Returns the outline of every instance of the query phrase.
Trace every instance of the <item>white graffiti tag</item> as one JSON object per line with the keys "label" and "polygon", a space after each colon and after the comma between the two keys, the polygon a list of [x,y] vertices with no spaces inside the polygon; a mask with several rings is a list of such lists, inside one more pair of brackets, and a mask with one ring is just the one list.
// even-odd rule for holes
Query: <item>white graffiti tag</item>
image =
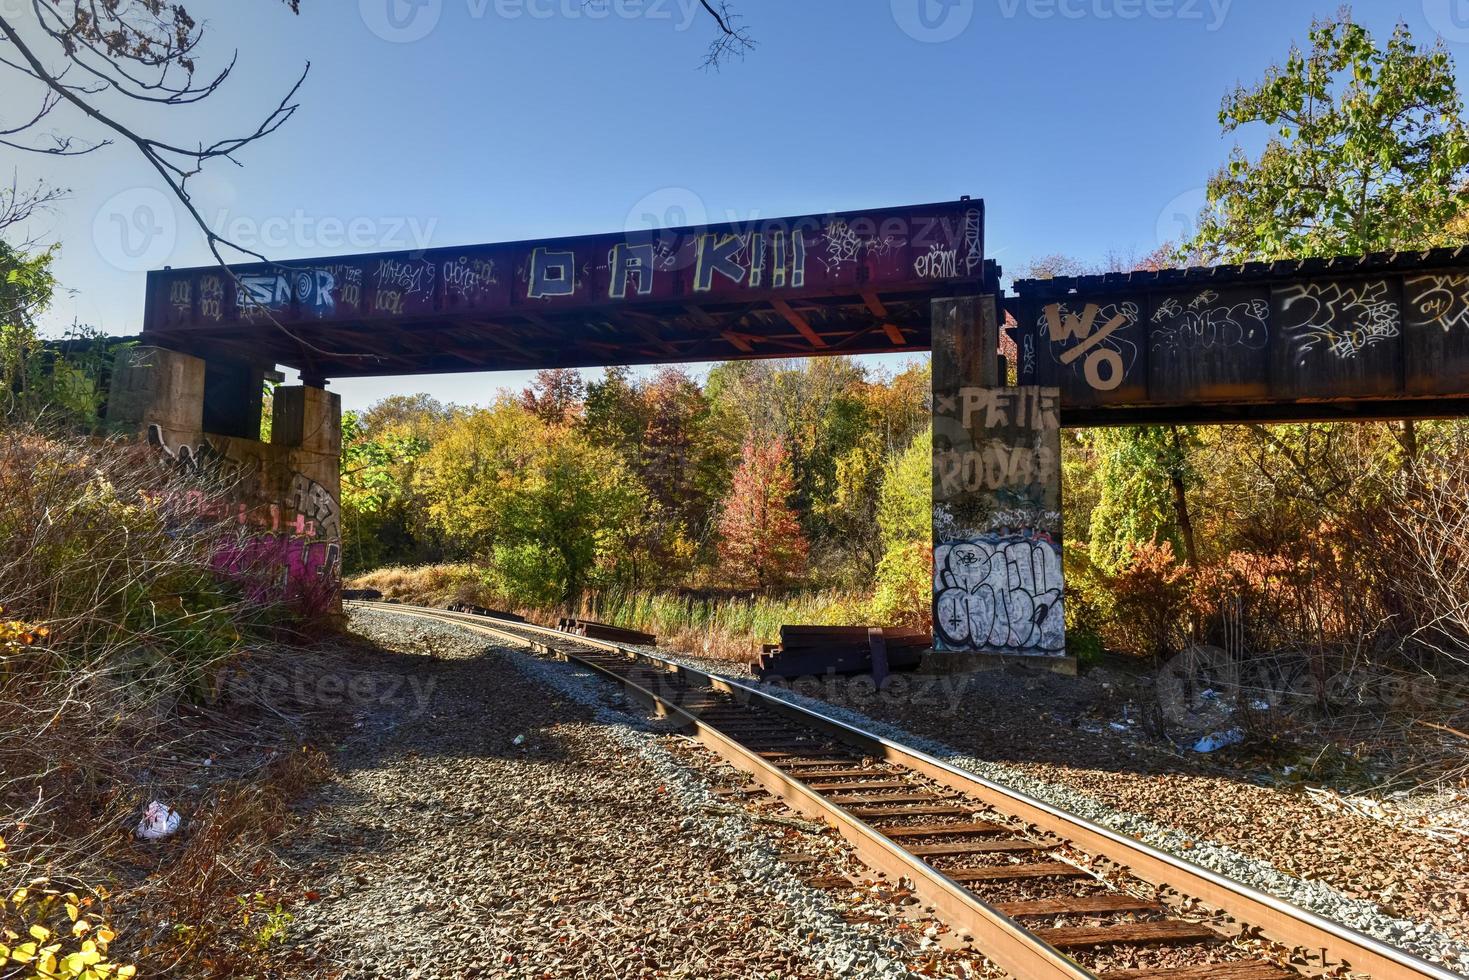
{"label": "white graffiti tag", "polygon": [[892,236],[878,237],[863,237],[845,221],[839,219],[831,222],[824,231],[826,250],[819,258],[830,273],[835,274],[845,265],[859,263],[865,253],[881,257],[889,254],[896,248],[901,247],[906,243]]}
{"label": "white graffiti tag", "polygon": [[1329,350],[1340,359],[1352,359],[1368,348],[1400,336],[1399,306],[1389,299],[1389,283],[1378,280],[1352,285],[1337,283],[1303,283],[1285,289],[1281,307],[1284,317],[1282,333],[1290,338],[1303,365],[1306,355],[1319,347]]}
{"label": "white graffiti tag", "polygon": [[1230,305],[1210,306],[1218,295],[1206,292],[1184,308],[1175,297],[1162,302],[1152,319],[1155,326],[1150,332],[1151,350],[1166,352],[1204,350],[1217,347],[1240,347],[1260,351],[1268,345],[1270,308],[1263,299]]}
{"label": "white graffiti tag", "polygon": [[951,249],[947,250],[938,245],[932,245],[928,253],[919,255],[915,261],[915,272],[918,277],[924,279],[933,279],[954,278],[958,276],[958,259],[957,252]]}
{"label": "white graffiti tag", "polygon": [[1054,654],[1065,652],[1063,581],[1060,550],[1052,540],[1028,534],[987,535],[978,540],[939,545],[935,550],[935,592],[934,629],[944,649],[963,651],[1010,650],[1033,654]]}
{"label": "white graffiti tag", "polygon": [[1457,327],[1469,326],[1469,275],[1435,275],[1412,278],[1406,281],[1407,304],[1410,311],[1425,325],[1439,325],[1446,334]]}

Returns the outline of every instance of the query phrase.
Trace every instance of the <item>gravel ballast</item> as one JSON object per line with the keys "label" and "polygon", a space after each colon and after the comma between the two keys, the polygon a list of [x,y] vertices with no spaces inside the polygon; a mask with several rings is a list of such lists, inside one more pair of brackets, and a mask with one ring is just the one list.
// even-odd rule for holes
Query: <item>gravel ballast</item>
{"label": "gravel ballast", "polygon": [[[1079,732],[1068,727],[1051,758],[1076,758],[1075,764],[1053,762],[1016,764],[993,761],[926,734],[936,730],[981,750],[1003,745],[1005,755],[1022,757],[1037,743],[1053,738],[1044,720],[1025,716],[1015,705],[975,704],[961,677],[933,677],[929,696],[873,700],[883,713],[903,720],[901,725],[843,705],[855,688],[842,682],[818,687],[830,700],[808,696],[778,684],[760,684],[722,660],[673,653],[660,647],[647,653],[744,683],[927,753],[961,768],[1083,817],[1461,973],[1469,972],[1469,927],[1450,910],[1446,916],[1411,884],[1389,889],[1403,905],[1444,927],[1391,914],[1375,901],[1355,897],[1326,882],[1281,870],[1280,863],[1308,873],[1335,872],[1370,862],[1375,869],[1389,868],[1398,882],[1411,882],[1424,873],[1425,851],[1453,862],[1453,849],[1416,836],[1387,832],[1364,819],[1331,813],[1291,795],[1221,777],[1180,773],[1175,766],[1155,775],[1130,759],[1147,751],[1117,734]],[[1252,843],[1256,856],[1209,836],[1223,822],[1239,833],[1234,840]],[[1033,689],[1054,680],[981,677],[981,683],[1003,683],[1014,689]],[[1433,880],[1445,896],[1465,896],[1463,877],[1456,881]],[[1376,870],[1371,883],[1355,882],[1366,894],[1382,895],[1385,874]],[[1108,797],[1139,803],[1157,812],[1147,814],[1108,804]],[[1462,876],[1466,859],[1460,849],[1457,870]]]}
{"label": "gravel ballast", "polygon": [[286,854],[315,900],[294,907],[289,943],[346,976],[417,977],[907,977],[910,948],[888,931],[843,922],[843,906],[827,892],[804,884],[750,814],[715,797],[695,769],[665,746],[673,737],[628,708],[613,686],[573,667],[501,648],[461,628],[354,610],[352,629],[384,648],[405,652],[399,698],[364,709],[338,755],[339,777],[307,804],[313,822]]}

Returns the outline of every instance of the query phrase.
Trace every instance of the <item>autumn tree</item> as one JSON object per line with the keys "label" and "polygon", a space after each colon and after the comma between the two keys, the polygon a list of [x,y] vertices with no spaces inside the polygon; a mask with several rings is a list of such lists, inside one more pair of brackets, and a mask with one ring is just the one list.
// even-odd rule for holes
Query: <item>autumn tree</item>
{"label": "autumn tree", "polygon": [[644,507],[644,492],[614,453],[588,443],[574,427],[546,423],[513,402],[504,401],[490,409],[477,411],[455,422],[421,460],[414,481],[432,527],[461,553],[485,560],[502,590],[512,599],[535,604],[573,603],[604,564],[614,560],[637,530]]}
{"label": "autumn tree", "polygon": [[1190,451],[1193,445],[1192,434],[1177,426],[1142,426],[1092,430],[1082,436],[1093,448],[1100,497],[1090,519],[1090,554],[1097,566],[1114,571],[1125,566],[1136,546],[1169,543],[1193,565],[1198,557],[1188,496],[1199,480]]}
{"label": "autumn tree", "polygon": [[531,385],[523,390],[521,397],[522,407],[546,422],[554,424],[567,424],[580,418],[586,393],[586,386],[579,372],[571,369],[560,368],[538,371]]}
{"label": "autumn tree", "polygon": [[885,624],[926,628],[930,621],[933,580],[932,553],[932,433],[926,430],[913,439],[905,450],[890,455],[885,463],[875,516],[884,551],[876,571],[874,593],[870,608],[874,619]]}
{"label": "autumn tree", "polygon": [[582,428],[593,443],[615,451],[631,466],[640,458],[647,422],[645,401],[626,366],[605,367],[603,377],[587,384],[584,402]]}
{"label": "autumn tree", "polygon": [[795,490],[788,453],[782,440],[760,442],[753,439],[745,443],[740,464],[735,471],[729,496],[725,501],[720,524],[720,555],[724,572],[733,580],[767,590],[786,583],[803,570],[808,551],[808,544],[790,502]]}
{"label": "autumn tree", "polygon": [[341,487],[342,532],[346,550],[342,567],[350,573],[390,563],[416,563],[438,557],[437,536],[421,530],[420,501],[413,493],[413,481],[418,463],[457,411],[426,395],[388,397],[362,413],[344,411],[342,419]]}

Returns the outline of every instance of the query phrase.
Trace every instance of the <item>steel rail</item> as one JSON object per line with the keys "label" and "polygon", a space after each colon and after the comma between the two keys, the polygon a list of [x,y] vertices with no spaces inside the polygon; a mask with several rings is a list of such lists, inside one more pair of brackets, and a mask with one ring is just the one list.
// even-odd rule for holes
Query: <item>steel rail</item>
{"label": "steel rail", "polygon": [[[831,819],[867,864],[882,872],[930,883],[917,892],[937,909],[971,929],[983,953],[1018,977],[1087,977],[1094,976],[936,869],[918,860],[838,805],[824,799],[665,696],[567,652],[515,633],[529,633],[618,654],[696,686],[721,691],[830,735],[869,754],[914,771],[1115,864],[1137,878],[1199,900],[1277,942],[1314,953],[1380,980],[1465,980],[1464,976],[1304,909],[923,752],[738,681],[659,657],[635,646],[584,637],[533,624],[401,604],[352,601],[346,605],[460,625],[553,655],[570,659],[634,689],[640,699],[695,727],[703,741],[803,814]],[[1017,936],[1027,936],[1047,951],[1039,959],[1013,949]],[[993,950],[983,940],[1002,944]]]}

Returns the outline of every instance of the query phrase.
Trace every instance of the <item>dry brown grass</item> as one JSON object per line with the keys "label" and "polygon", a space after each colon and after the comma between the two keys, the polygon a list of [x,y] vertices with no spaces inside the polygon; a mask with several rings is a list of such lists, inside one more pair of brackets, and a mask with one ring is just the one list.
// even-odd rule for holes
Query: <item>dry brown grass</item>
{"label": "dry brown grass", "polygon": [[[866,622],[868,601],[863,597],[839,592],[804,593],[792,596],[733,596],[703,597],[651,592],[610,592],[587,595],[576,610],[577,616],[655,634],[663,647],[738,663],[748,663],[757,657],[761,644],[777,641],[782,624],[846,624]],[[563,610],[527,608],[508,601],[485,584],[487,577],[479,568],[466,564],[384,568],[357,577],[346,583],[349,588],[378,590],[386,598],[420,605],[441,607],[457,602],[510,611],[542,625],[553,625]]]}
{"label": "dry brown grass", "polygon": [[420,605],[441,606],[456,602],[462,602],[480,605],[493,605],[496,599],[484,582],[482,573],[471,564],[444,564],[410,567],[391,567],[375,570],[349,580],[345,587],[353,589],[376,589],[387,598]]}
{"label": "dry brown grass", "polygon": [[[241,914],[240,896],[255,904],[270,897],[271,847],[288,828],[285,804],[321,774],[320,756],[300,750],[308,733],[320,729],[326,710],[269,693],[259,679],[298,668],[301,653],[248,642],[289,624],[287,609],[263,599],[249,577],[226,582],[216,568],[219,550],[237,545],[246,529],[200,510],[199,502],[227,498],[233,488],[205,474],[164,469],[154,454],[130,441],[91,440],[0,428],[0,618],[20,624],[0,635],[0,835],[7,843],[8,864],[0,868],[0,892],[34,880],[87,897],[118,933],[111,950],[115,961],[138,963],[142,975],[210,976],[265,975],[253,966],[260,950]],[[147,804],[156,798],[186,815],[180,834],[159,843],[140,842],[132,832]],[[257,683],[222,686],[225,676],[256,677]]]}

